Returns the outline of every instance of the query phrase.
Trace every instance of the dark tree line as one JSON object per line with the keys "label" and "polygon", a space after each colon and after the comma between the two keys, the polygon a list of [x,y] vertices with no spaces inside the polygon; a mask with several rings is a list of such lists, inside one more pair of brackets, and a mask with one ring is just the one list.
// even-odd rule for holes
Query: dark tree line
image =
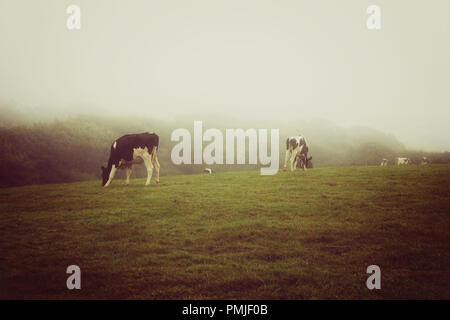
{"label": "dark tree line", "polygon": [[[160,137],[159,159],[161,164],[161,175],[201,173],[206,165],[187,165],[175,166],[170,159],[170,152],[175,143],[170,140],[170,135],[175,128],[184,127],[192,131],[192,120],[166,122],[135,118],[111,118],[88,116],[78,116],[61,121],[15,126],[0,126],[0,186],[69,182],[93,179],[100,179],[100,166],[107,163],[111,143],[123,134],[145,132],[156,132]],[[418,151],[408,151],[393,137],[365,128],[344,129],[327,123],[302,124],[303,133],[308,139],[314,167],[353,165],[378,165],[382,158],[387,158],[392,165],[397,156],[410,157],[414,163],[420,163],[421,157],[425,155],[434,163],[450,163],[450,153],[426,153]],[[297,124],[290,129],[287,123],[280,132],[280,167],[284,161],[284,141],[286,136],[297,134]],[[233,166],[225,165],[212,165],[216,171],[243,170],[257,167],[248,165]],[[146,177],[145,166],[135,166],[133,176]],[[224,124],[212,119],[204,123],[209,127],[224,129]],[[253,128],[241,123],[240,128]]]}

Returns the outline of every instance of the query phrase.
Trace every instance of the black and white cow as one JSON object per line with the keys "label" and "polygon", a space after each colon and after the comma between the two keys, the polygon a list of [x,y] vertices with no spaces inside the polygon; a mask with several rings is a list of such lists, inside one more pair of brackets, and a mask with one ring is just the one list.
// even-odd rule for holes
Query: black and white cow
{"label": "black and white cow", "polygon": [[411,160],[409,158],[403,157],[398,157],[397,160],[397,165],[406,165],[411,164]]}
{"label": "black and white cow", "polygon": [[156,171],[156,183],[159,183],[159,171],[160,167],[157,155],[157,150],[159,146],[159,136],[153,133],[143,133],[139,134],[131,134],[125,135],[112,142],[109,160],[106,168],[102,166],[102,186],[106,187],[110,185],[116,173],[117,169],[126,169],[126,174],[127,178],[126,183],[128,185],[132,170],[132,165],[137,164],[144,163],[147,169],[147,180],[145,184],[149,186],[154,167]]}
{"label": "black and white cow", "polygon": [[287,170],[288,162],[290,165],[291,171],[295,170],[298,163],[304,171],[309,165],[309,163],[312,158],[307,155],[309,149],[305,138],[301,135],[298,136],[290,137],[286,140],[286,151],[285,162],[283,170]]}

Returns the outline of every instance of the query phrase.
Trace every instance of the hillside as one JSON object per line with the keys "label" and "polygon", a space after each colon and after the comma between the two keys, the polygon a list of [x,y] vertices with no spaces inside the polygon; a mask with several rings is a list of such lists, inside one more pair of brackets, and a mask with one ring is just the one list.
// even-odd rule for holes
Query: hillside
{"label": "hillside", "polygon": [[[0,197],[0,298],[135,298],[158,299],[313,299],[450,298],[448,272],[450,265],[449,217],[450,207],[450,165],[322,168],[293,173],[281,172],[274,176],[260,176],[257,171],[219,173],[215,175],[183,175],[162,177],[160,185],[143,186],[144,180],[133,179],[130,186],[125,187],[116,179],[110,188],[101,188],[99,180],[75,183],[3,188]],[[380,265],[382,273],[382,289],[370,291],[366,287],[366,267],[373,264]],[[82,290],[66,290],[66,267],[73,264],[80,266],[82,273]]]}
{"label": "hillside", "polygon": [[[110,147],[114,140],[127,133],[156,132],[160,137],[159,157],[161,164],[161,176],[169,175],[199,173],[203,170],[204,165],[174,165],[170,158],[171,151],[176,142],[170,141],[171,133],[177,128],[186,128],[193,133],[193,122],[196,118],[161,121],[143,117],[98,117],[90,115],[71,117],[61,120],[30,123],[25,121],[25,115],[18,114],[14,118],[11,114],[8,119],[14,119],[0,128],[0,186],[6,186],[68,182],[88,180],[98,178],[101,172],[100,166],[105,165],[108,159]],[[422,156],[426,155],[434,163],[450,163],[450,153],[429,153],[407,150],[394,137],[369,128],[355,127],[347,128],[339,127],[330,122],[317,120],[308,122],[291,121],[284,123],[259,123],[260,128],[280,128],[279,146],[280,166],[283,164],[285,151],[285,137],[301,133],[307,137],[314,167],[361,165],[379,165],[381,158],[387,158],[392,165],[396,156],[406,156],[411,158],[414,163],[419,163]],[[254,128],[255,124],[232,118],[218,120],[213,117],[203,116],[204,128],[217,128],[221,130],[228,128]],[[256,166],[244,165],[214,165],[214,169],[219,172],[254,169]],[[146,173],[144,166],[135,166],[133,177],[144,177]],[[122,171],[119,176],[124,176]]]}

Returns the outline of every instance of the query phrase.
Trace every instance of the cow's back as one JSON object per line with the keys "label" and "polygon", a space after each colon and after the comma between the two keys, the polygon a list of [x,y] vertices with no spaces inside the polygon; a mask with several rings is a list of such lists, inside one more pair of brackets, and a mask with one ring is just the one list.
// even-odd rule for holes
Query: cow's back
{"label": "cow's back", "polygon": [[119,159],[123,159],[130,162],[133,158],[133,150],[136,148],[140,148],[144,149],[147,148],[149,153],[151,153],[154,147],[159,147],[159,137],[155,133],[148,133],[132,134],[128,134],[123,136],[119,138],[114,141],[111,147],[111,155],[114,155],[114,158]]}

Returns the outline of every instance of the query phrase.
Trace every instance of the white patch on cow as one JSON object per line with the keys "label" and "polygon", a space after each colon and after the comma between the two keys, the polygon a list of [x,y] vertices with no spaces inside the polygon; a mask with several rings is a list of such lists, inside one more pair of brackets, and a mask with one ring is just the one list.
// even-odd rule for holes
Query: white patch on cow
{"label": "white patch on cow", "polygon": [[143,148],[139,147],[140,148],[134,148],[133,151],[133,160],[135,160],[139,157],[141,157],[143,160],[143,155],[147,155],[149,156],[148,148],[147,147]]}
{"label": "white patch on cow", "polygon": [[117,142],[115,141],[113,144],[113,149],[116,149]]}
{"label": "white patch on cow", "polygon": [[147,171],[147,179],[145,184],[146,186],[150,184],[151,179],[153,171],[153,165],[152,161],[151,156],[148,152],[148,150],[146,146],[144,149],[140,148],[135,148],[133,154],[133,158],[136,159],[138,157],[142,158],[146,167]]}
{"label": "white patch on cow", "polygon": [[406,165],[411,163],[410,159],[409,158],[399,157],[397,159],[397,165]]}
{"label": "white patch on cow", "polygon": [[144,162],[147,170],[147,179],[145,185],[150,185],[151,179],[153,172],[154,168],[156,172],[156,178],[155,176],[156,183],[159,183],[159,171],[160,167],[159,162],[157,156],[157,149],[155,146],[151,154],[149,153],[147,147],[143,148],[133,148],[133,159],[132,163],[140,163]]}

